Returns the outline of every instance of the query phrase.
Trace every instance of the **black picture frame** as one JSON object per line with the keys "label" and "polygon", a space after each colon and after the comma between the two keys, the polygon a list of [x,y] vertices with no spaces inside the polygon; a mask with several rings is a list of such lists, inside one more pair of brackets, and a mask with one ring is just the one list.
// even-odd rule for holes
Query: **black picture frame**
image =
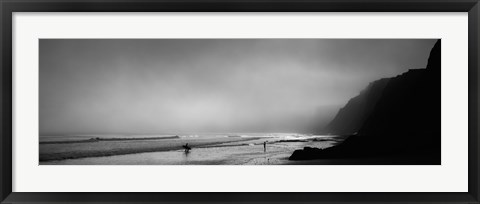
{"label": "black picture frame", "polygon": [[[1,147],[0,166],[0,203],[138,203],[142,202],[163,203],[302,203],[345,203],[356,202],[361,203],[384,202],[417,203],[479,203],[479,156],[478,107],[479,51],[479,18],[480,6],[478,0],[334,0],[184,0],[65,0],[0,0],[1,20],[0,44],[1,50],[0,60],[2,68],[0,73],[1,87],[1,104],[0,143]],[[460,193],[449,192],[441,193],[325,193],[198,193],[57,193],[34,193],[12,192],[12,61],[12,16],[13,12],[468,12],[468,104],[469,114],[468,135],[469,143],[468,192]]]}

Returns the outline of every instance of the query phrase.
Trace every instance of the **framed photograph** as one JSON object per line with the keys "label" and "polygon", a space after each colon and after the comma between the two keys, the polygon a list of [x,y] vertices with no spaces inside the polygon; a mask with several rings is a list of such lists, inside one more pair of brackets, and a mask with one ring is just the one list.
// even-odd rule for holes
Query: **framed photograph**
{"label": "framed photograph", "polygon": [[37,0],[15,1],[5,0],[1,2],[1,95],[2,99],[0,197],[2,203],[117,203],[153,202],[158,203],[299,203],[390,202],[413,203],[479,203],[478,151],[479,5],[477,0],[365,1],[361,0],[313,1],[171,1],[155,0],[147,1],[115,0],[71,1]]}

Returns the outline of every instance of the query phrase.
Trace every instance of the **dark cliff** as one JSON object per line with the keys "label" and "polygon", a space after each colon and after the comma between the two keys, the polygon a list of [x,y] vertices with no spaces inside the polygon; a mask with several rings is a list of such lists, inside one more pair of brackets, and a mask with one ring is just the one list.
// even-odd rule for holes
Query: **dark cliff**
{"label": "dark cliff", "polygon": [[289,159],[294,160],[347,157],[381,156],[396,155],[418,157],[416,156],[428,157],[431,163],[440,163],[441,95],[440,75],[441,69],[441,43],[439,39],[431,50],[426,69],[413,69],[395,77],[376,81],[358,96],[350,100],[345,107],[340,110],[334,119],[327,128],[335,134],[348,134],[352,135],[341,144],[325,149],[308,148],[295,151]]}
{"label": "dark cliff", "polygon": [[358,132],[362,126],[364,122],[373,110],[379,98],[382,94],[385,87],[390,79],[381,79],[369,84],[369,86],[357,96],[349,100],[347,104],[342,108],[338,112],[334,119],[330,122],[326,128],[327,132],[337,135],[347,135],[354,134]]}

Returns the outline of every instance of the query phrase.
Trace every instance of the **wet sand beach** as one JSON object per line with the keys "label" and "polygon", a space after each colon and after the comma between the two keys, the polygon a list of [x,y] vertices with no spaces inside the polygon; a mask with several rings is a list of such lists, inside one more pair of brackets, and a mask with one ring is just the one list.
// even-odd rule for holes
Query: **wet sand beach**
{"label": "wet sand beach", "polygon": [[[64,165],[216,165],[220,164],[227,165],[275,165],[292,163],[287,159],[296,149],[300,149],[306,146],[321,148],[329,147],[336,143],[336,138],[328,136],[273,136],[265,135],[263,136],[223,136],[201,137],[181,137],[174,139],[130,140],[105,140],[89,143],[60,143],[40,144],[40,165],[55,165],[59,164]],[[193,148],[188,154],[184,152],[182,146],[187,143]],[[263,142],[267,142],[267,148],[264,152]]]}

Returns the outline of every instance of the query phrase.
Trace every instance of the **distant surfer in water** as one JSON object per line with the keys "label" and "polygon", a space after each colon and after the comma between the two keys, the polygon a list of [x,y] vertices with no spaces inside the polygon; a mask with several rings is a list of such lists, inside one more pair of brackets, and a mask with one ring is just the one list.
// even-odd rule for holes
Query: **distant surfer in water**
{"label": "distant surfer in water", "polygon": [[183,145],[184,150],[185,148],[185,153],[188,153],[191,149],[192,148],[188,146],[188,143],[185,144],[187,145]]}
{"label": "distant surfer in water", "polygon": [[266,141],[265,140],[263,145],[264,147],[264,152],[266,152]]}

